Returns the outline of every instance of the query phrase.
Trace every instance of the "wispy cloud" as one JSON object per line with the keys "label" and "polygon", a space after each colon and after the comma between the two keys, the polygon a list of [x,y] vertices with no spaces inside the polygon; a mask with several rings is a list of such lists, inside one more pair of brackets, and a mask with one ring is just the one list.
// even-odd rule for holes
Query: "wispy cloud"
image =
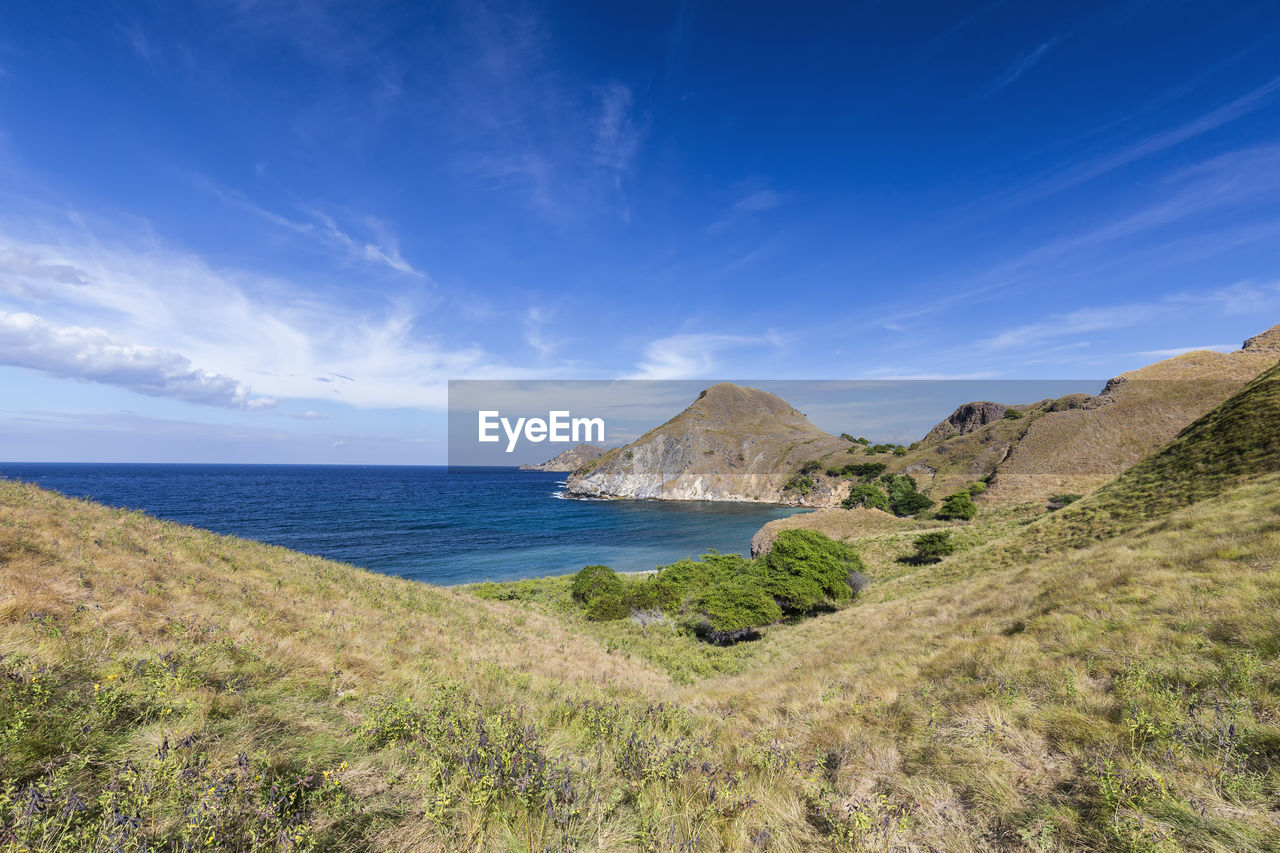
{"label": "wispy cloud", "polygon": [[525,314],[524,323],[525,339],[529,346],[535,350],[544,358],[552,356],[559,347],[559,341],[547,334],[546,328],[554,315],[549,309],[533,305]]}
{"label": "wispy cloud", "polygon": [[1134,354],[1138,356],[1161,359],[1174,357],[1191,352],[1202,351],[1231,352],[1239,349],[1239,344],[1209,344],[1207,345],[1141,351]]}
{"label": "wispy cloud", "polygon": [[783,204],[787,200],[784,194],[764,185],[757,179],[738,187],[738,196],[707,229],[708,233],[718,233],[726,230],[735,223],[772,210]]}
{"label": "wispy cloud", "polygon": [[[1203,291],[1173,293],[1157,300],[1085,308],[1051,316],[1041,321],[1011,328],[982,342],[982,347],[989,351],[1023,351],[1038,350],[1061,339],[1085,336],[1095,333],[1150,325],[1176,315],[1204,316],[1207,311],[1223,316],[1247,314],[1273,318],[1280,317],[1280,283],[1262,284],[1250,282],[1239,282]],[[1194,349],[1235,350],[1239,345],[1210,345],[1148,351],[1140,355],[1164,356],[1180,354]]]}
{"label": "wispy cloud", "polygon": [[651,342],[645,349],[645,356],[629,379],[673,379],[712,378],[720,367],[721,355],[730,351],[766,347],[776,348],[781,344],[776,335],[751,336],[705,333],[674,334]]}
{"label": "wispy cloud", "polygon": [[640,133],[633,115],[633,98],[631,90],[620,83],[612,82],[603,88],[599,114],[595,123],[595,162],[618,177],[629,170],[633,158],[639,146]]}
{"label": "wispy cloud", "polygon": [[358,239],[342,228],[332,216],[314,207],[308,207],[303,210],[309,219],[295,219],[272,211],[254,202],[241,193],[225,189],[206,179],[198,178],[195,183],[225,202],[287,230],[312,239],[350,258],[386,266],[399,272],[419,278],[428,278],[425,273],[417,269],[402,257],[397,240],[384,222],[373,216],[363,216],[363,221],[370,234],[368,238]]}
{"label": "wispy cloud", "polygon": [[1276,77],[1228,103],[1172,128],[1157,133],[1092,162],[1066,170],[1035,182],[1012,196],[1009,201],[1019,203],[1030,201],[1063,191],[1170,148],[1223,126],[1253,112],[1266,104],[1268,100],[1280,90],[1280,77]]}
{"label": "wispy cloud", "polygon": [[1170,311],[1169,305],[1135,303],[1104,308],[1087,308],[1054,316],[1046,321],[1019,326],[998,334],[984,342],[984,346],[991,350],[1025,349],[1036,348],[1052,340],[1092,332],[1130,327],[1148,323],[1158,315]]}
{"label": "wispy cloud", "polygon": [[1059,42],[1059,38],[1055,37],[1024,53],[1012,62],[995,80],[982,90],[978,98],[988,98],[1011,85],[1045,58],[1049,51]]}

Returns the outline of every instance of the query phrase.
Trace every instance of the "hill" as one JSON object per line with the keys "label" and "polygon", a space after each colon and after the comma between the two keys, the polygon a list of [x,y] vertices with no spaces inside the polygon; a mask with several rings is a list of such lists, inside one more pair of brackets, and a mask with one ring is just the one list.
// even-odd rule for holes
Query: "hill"
{"label": "hill", "polygon": [[[1183,428],[1230,397],[1280,358],[1280,325],[1246,341],[1241,350],[1229,353],[1194,350],[1112,378],[1096,396],[1079,394],[1032,403],[1012,404],[985,401],[964,404],[901,455],[873,454],[856,445],[852,457],[835,453],[819,459],[827,469],[851,463],[882,462],[888,472],[912,475],[921,490],[937,501],[981,478],[990,485],[978,500],[994,504],[1040,503],[1055,493],[1086,493],[1102,485],[1175,436]],[[840,495],[842,490],[829,482],[823,493]]]}
{"label": "hill", "polygon": [[571,472],[599,458],[605,452],[602,448],[588,444],[581,444],[573,448],[568,449],[560,453],[553,458],[544,462],[532,465],[520,465],[520,470],[552,472]]}
{"label": "hill", "polygon": [[[0,481],[0,845],[9,850],[851,850],[1280,850],[1280,440],[1280,366],[1261,375],[1112,482],[1064,510],[1031,519],[990,505],[969,524],[892,520],[853,543],[871,581],[851,605],[768,627],[760,641],[712,647],[673,622],[587,621],[572,603],[565,578],[451,589],[432,587],[52,494],[27,485]],[[956,554],[926,565],[901,559],[920,529],[945,528],[962,544]]]}
{"label": "hill", "polygon": [[686,410],[622,448],[613,449],[569,479],[567,490],[570,495],[661,499],[783,502],[821,506],[834,500],[832,487],[788,483],[804,461],[847,448],[849,444],[820,430],[786,401],[761,390],[724,383],[707,388]]}

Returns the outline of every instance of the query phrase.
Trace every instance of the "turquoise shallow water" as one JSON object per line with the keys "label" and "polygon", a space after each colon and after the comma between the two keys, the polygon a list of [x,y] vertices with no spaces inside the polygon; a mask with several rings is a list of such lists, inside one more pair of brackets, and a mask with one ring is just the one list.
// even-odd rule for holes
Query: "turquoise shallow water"
{"label": "turquoise shallow water", "polygon": [[274,544],[413,579],[444,584],[531,577],[572,572],[589,563],[604,563],[620,571],[641,571],[714,548],[723,552],[747,552],[751,535],[767,521],[796,513],[795,509],[763,505],[642,501],[582,501],[557,498],[564,475],[489,468],[317,466],[64,464],[0,463],[0,476],[34,482],[66,494],[145,511],[159,517]]}

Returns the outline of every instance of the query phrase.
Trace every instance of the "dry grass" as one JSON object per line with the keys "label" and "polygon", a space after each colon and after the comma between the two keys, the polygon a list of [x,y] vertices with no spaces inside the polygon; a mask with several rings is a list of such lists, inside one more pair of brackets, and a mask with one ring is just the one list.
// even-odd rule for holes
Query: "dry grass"
{"label": "dry grass", "polygon": [[1268,375],[1183,432],[1176,442],[1082,502],[1036,519],[990,509],[980,523],[952,526],[963,549],[934,567],[907,566],[896,559],[926,521],[851,530],[874,582],[851,608],[769,630],[761,642],[714,651],[676,630],[590,624],[556,604],[560,580],[526,583],[506,602],[386,577],[0,481],[0,844],[11,850],[272,849],[485,850],[1148,850],[1263,851],[1280,849],[1280,409],[1280,382]]}

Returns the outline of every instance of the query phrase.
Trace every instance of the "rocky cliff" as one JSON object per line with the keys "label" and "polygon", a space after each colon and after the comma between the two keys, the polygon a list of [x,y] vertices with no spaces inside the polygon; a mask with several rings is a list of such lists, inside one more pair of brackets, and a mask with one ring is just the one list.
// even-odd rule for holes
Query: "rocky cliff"
{"label": "rocky cliff", "polygon": [[519,470],[551,472],[572,472],[594,461],[605,453],[605,449],[589,444],[581,444],[573,448],[564,451],[553,458],[544,462],[532,465],[521,465]]}

